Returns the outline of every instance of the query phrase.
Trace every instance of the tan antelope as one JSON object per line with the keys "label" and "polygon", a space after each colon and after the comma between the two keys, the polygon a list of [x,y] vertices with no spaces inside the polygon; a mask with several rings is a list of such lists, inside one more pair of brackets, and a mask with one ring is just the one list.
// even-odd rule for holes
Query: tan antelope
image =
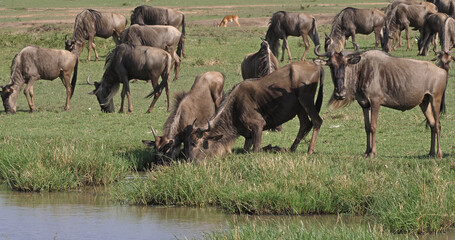
{"label": "tan antelope", "polygon": [[220,23],[219,25],[218,23],[218,27],[227,27],[227,23],[230,22],[235,22],[239,28],[240,26],[240,25],[238,21],[238,15],[228,15],[224,17]]}

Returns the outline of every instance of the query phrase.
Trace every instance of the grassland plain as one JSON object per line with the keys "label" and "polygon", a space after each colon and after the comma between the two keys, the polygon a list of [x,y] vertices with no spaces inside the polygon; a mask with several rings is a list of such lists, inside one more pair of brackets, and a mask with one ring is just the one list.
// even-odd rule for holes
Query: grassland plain
{"label": "grassland plain", "polygon": [[[445,231],[453,227],[455,219],[454,160],[454,78],[450,77],[447,92],[447,114],[441,119],[442,129],[441,139],[444,156],[442,160],[428,158],[430,132],[425,127],[423,114],[418,108],[405,112],[381,108],[378,126],[378,156],[373,159],[364,159],[365,137],[361,108],[356,103],[335,112],[324,105],[321,111],[324,122],[316,146],[316,153],[310,157],[305,154],[308,141],[302,142],[296,153],[260,153],[242,154],[243,138],[235,143],[234,154],[218,159],[211,159],[199,162],[174,162],[164,165],[152,164],[153,154],[141,144],[141,139],[151,139],[150,125],[160,130],[167,116],[165,98],[161,96],[152,114],[144,114],[151,100],[143,98],[151,91],[151,86],[141,82],[131,84],[134,110],[131,114],[101,114],[95,97],[87,94],[94,89],[83,81],[89,76],[92,81],[99,81],[102,77],[105,56],[114,46],[113,40],[95,39],[102,59],[97,62],[80,61],[78,83],[68,112],[63,111],[65,92],[60,81],[38,81],[35,85],[35,99],[38,111],[29,115],[25,97],[21,94],[18,100],[18,114],[8,116],[0,109],[0,180],[14,190],[27,191],[60,191],[100,185],[112,186],[112,199],[129,204],[188,206],[216,206],[232,213],[271,214],[354,214],[366,216],[380,226],[371,230],[371,239],[384,233],[428,233]],[[256,52],[267,27],[217,28],[192,24],[190,20],[207,20],[213,17],[205,15],[215,9],[213,21],[226,13],[240,11],[252,17],[266,17],[278,10],[292,10],[313,13],[337,12],[347,5],[356,6],[355,1],[317,1],[313,2],[291,1],[285,4],[277,1],[266,1],[252,9],[251,5],[260,4],[256,1],[230,2],[230,7],[214,7],[216,1],[151,1],[155,5],[182,6],[189,20],[186,45],[187,57],[183,61],[179,80],[170,84],[172,94],[190,88],[196,75],[208,71],[220,71],[226,75],[226,91],[241,80],[240,63],[247,52]],[[27,31],[5,31],[0,37],[0,86],[9,81],[11,59],[20,49],[28,45],[56,48],[63,48],[63,37],[72,31],[71,24],[51,21],[45,25],[37,25]],[[56,17],[69,7],[74,12],[83,7],[97,7],[121,9],[126,13],[141,2],[127,4],[123,1],[100,2],[70,1],[22,1],[13,5],[4,5],[0,11],[15,12],[2,18],[7,26],[14,19],[21,22],[26,14],[33,21]],[[295,119],[283,125],[283,132],[264,132],[263,143],[289,147],[296,135],[299,122]],[[418,57],[415,43],[408,53],[402,47],[391,55],[426,60],[434,56]],[[303,53],[302,40],[290,36],[290,47],[295,59]],[[362,49],[372,49],[374,36],[358,36],[358,42]],[[328,100],[333,89],[328,68],[326,68],[324,100]],[[146,173],[133,179],[124,180],[126,175],[142,170]],[[323,25],[318,28],[320,39],[330,30],[330,26]],[[279,230],[293,232],[298,226],[293,226]],[[365,2],[381,8],[385,3]],[[114,101],[118,110],[119,97],[118,93]],[[80,59],[87,59],[85,49]],[[307,58],[315,58],[311,50]],[[248,225],[241,233],[249,232]],[[224,238],[214,234],[213,239]]]}

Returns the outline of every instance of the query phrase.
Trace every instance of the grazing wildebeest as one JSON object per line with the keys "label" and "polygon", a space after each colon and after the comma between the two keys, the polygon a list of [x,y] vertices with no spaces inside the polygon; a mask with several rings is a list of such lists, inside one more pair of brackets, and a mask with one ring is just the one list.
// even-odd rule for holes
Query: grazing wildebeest
{"label": "grazing wildebeest", "polygon": [[455,58],[454,56],[450,55],[453,52],[451,51],[446,52],[442,51],[435,52],[435,53],[437,56],[431,60],[434,61],[438,61],[437,64],[440,68],[442,68],[448,72],[449,72],[450,68],[450,64]]}
{"label": "grazing wildebeest", "polygon": [[[170,25],[176,27],[178,30],[181,26],[182,28],[181,32],[184,37],[186,35],[185,28],[185,17],[183,13],[179,11],[167,8],[158,7],[154,7],[146,5],[142,5],[135,8],[131,16],[131,24],[148,25]],[[183,57],[187,57],[183,48],[182,53]]]}
{"label": "grazing wildebeest", "polygon": [[255,78],[259,78],[267,75],[279,68],[279,64],[277,59],[274,54],[270,50],[268,42],[262,39],[261,47],[257,53],[251,53],[247,54],[241,64],[241,71],[243,79]]}
{"label": "grazing wildebeest", "polygon": [[419,55],[423,55],[424,56],[428,55],[428,48],[430,43],[433,39],[434,48],[433,46],[433,51],[436,51],[437,45],[436,40],[436,36],[440,36],[443,34],[439,32],[443,29],[443,26],[448,16],[447,14],[438,12],[439,13],[436,13],[430,14],[426,16],[424,25],[422,29],[422,34],[419,40]]}
{"label": "grazing wildebeest", "polygon": [[129,43],[138,46],[138,45],[156,47],[165,50],[170,53],[174,60],[175,65],[174,69],[175,73],[174,80],[175,82],[178,78],[181,60],[180,59],[181,54],[184,44],[184,39],[182,33],[176,28],[172,26],[154,25],[140,25],[134,24],[124,31],[122,35],[122,43]]}
{"label": "grazing wildebeest", "polygon": [[88,46],[87,44],[88,54],[87,61],[90,61],[90,53],[92,47],[95,54],[95,60],[99,59],[94,42],[94,37],[108,38],[112,36],[117,46],[120,42],[120,36],[125,29],[127,24],[127,19],[122,15],[114,13],[104,13],[91,9],[84,10],[76,16],[73,35],[71,39],[65,39],[65,49],[72,52],[79,57],[81,53],[86,40],[88,40]]}
{"label": "grazing wildebeest", "polygon": [[[23,85],[27,84],[24,91],[31,112],[36,110],[34,101],[33,86],[36,80],[42,79],[49,80],[53,80],[59,77],[64,85],[66,89],[67,96],[66,101],[65,110],[69,110],[70,100],[74,92],[77,76],[78,60],[76,56],[69,51],[63,50],[45,48],[29,46],[22,49],[13,59],[11,67],[11,75],[9,83],[5,86],[1,86],[2,89],[0,93],[6,113],[15,113],[17,100],[18,95]],[[70,84],[70,79],[73,72],[73,76]]]}
{"label": "grazing wildebeest", "polygon": [[239,19],[238,15],[228,15],[224,17],[220,23],[219,25],[218,23],[218,27],[227,27],[227,23],[230,22],[234,22],[236,23],[238,27],[240,27],[240,23],[238,21],[238,17]]}
{"label": "grazing wildebeest", "polygon": [[440,127],[439,116],[445,105],[444,95],[446,87],[448,75],[446,71],[429,62],[393,57],[382,51],[372,50],[364,52],[356,52],[348,54],[337,52],[328,52],[324,54],[319,54],[319,46],[315,50],[316,55],[329,58],[325,62],[330,68],[335,87],[329,103],[336,108],[346,105],[355,100],[359,103],[363,110],[367,140],[367,147],[364,156],[373,157],[376,153],[376,133],[379,108],[383,106],[403,111],[411,109],[419,105],[424,114],[431,129],[431,141],[430,156],[435,156],[435,136],[437,140],[437,157],[442,158],[442,153],[440,143]]}
{"label": "grazing wildebeest", "polygon": [[283,39],[282,50],[282,56],[281,61],[285,60],[284,59],[284,50],[287,49],[288,56],[290,61],[292,59],[289,48],[287,40],[287,36],[302,36],[305,45],[305,49],[304,53],[301,58],[301,60],[304,60],[309,48],[310,44],[308,38],[309,35],[315,45],[319,45],[319,36],[318,36],[316,20],[312,15],[304,13],[292,13],[283,11],[279,11],[274,13],[270,20],[270,25],[267,31],[266,36],[266,41],[270,44],[273,54],[278,57],[278,49],[280,44],[279,39]]}
{"label": "grazing wildebeest", "polygon": [[450,17],[447,17],[445,21],[441,30],[440,36],[441,50],[445,52],[447,52],[451,50],[455,45],[455,19]]}
{"label": "grazing wildebeest", "polygon": [[374,32],[375,36],[375,49],[380,44],[382,35],[382,29],[385,23],[385,14],[378,10],[372,9],[359,9],[350,7],[349,6],[336,15],[332,23],[332,27],[330,35],[325,37],[325,51],[340,51],[344,49],[347,40],[350,36],[352,38],[352,42],[356,43],[355,34],[369,34]]}
{"label": "grazing wildebeest", "polygon": [[452,0],[428,0],[426,1],[435,4],[439,12],[445,13],[452,17],[455,17],[455,2]]}
{"label": "grazing wildebeest", "polygon": [[194,127],[202,126],[212,117],[220,105],[223,94],[223,90],[225,77],[222,73],[216,72],[207,72],[197,76],[189,92],[183,92],[177,95],[175,101],[173,109],[164,125],[164,129],[163,136],[157,136],[156,132],[152,127],[152,131],[156,141],[142,141],[147,146],[154,147],[156,160],[162,160],[163,156],[174,160],[180,152],[181,144],[184,143],[184,149],[190,148],[186,140],[190,139],[188,135],[192,133]]}
{"label": "grazing wildebeest", "polygon": [[[231,152],[232,145],[237,137],[241,136],[245,137],[244,150],[249,151],[252,145],[254,153],[260,151],[263,130],[271,129],[292,119],[297,115],[300,122],[300,127],[296,139],[289,150],[295,151],[301,140],[313,129],[313,135],[308,150],[309,154],[313,153],[317,136],[323,121],[319,114],[322,103],[323,93],[323,84],[324,72],[322,67],[306,61],[298,61],[285,66],[258,80],[247,80],[239,83],[227,94],[220,107],[204,129],[198,128],[191,134],[191,140],[190,149],[185,154],[192,159],[198,159],[215,155],[220,156],[227,152]],[[316,104],[314,100],[319,83],[319,89]]]}
{"label": "grazing wildebeest", "polygon": [[436,13],[437,11],[433,8],[429,7],[425,5],[408,5],[402,3],[397,6],[388,14],[386,19],[386,23],[383,30],[383,41],[382,46],[383,50],[387,52],[391,49],[396,50],[397,40],[394,44],[390,39],[397,39],[401,31],[405,30],[406,34],[407,44],[408,45],[407,50],[408,52],[410,49],[409,34],[409,27],[414,27],[415,30],[420,30],[424,26],[425,18],[428,14]]}
{"label": "grazing wildebeest", "polygon": [[[146,97],[155,96],[147,112],[151,112],[157,100],[161,94],[162,89],[165,88],[167,97],[167,108],[169,112],[169,90],[168,83],[170,70],[172,66],[172,58],[169,53],[159,48],[144,46],[136,46],[128,44],[120,44],[114,50],[110,52],[106,58],[105,69],[101,82],[94,82],[95,89],[91,94],[96,95],[102,111],[107,112],[114,112],[113,97],[122,82],[123,86],[121,96],[121,106],[119,112],[123,112],[124,98],[126,94],[128,101],[128,112],[132,112],[133,107],[131,102],[129,84],[129,79],[151,80],[154,91]],[[162,81],[158,86],[158,80],[161,75]]]}

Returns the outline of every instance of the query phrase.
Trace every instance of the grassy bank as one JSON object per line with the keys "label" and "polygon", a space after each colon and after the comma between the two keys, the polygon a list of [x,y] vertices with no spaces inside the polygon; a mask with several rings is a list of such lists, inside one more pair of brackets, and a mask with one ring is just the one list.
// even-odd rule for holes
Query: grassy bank
{"label": "grassy bank", "polygon": [[[78,81],[68,113],[63,111],[65,92],[60,80],[36,82],[34,90],[37,112],[29,115],[27,103],[23,94],[19,94],[17,115],[7,115],[0,108],[0,181],[6,182],[11,189],[31,191],[61,191],[95,185],[110,185],[119,182],[111,193],[117,201],[133,204],[196,206],[217,206],[231,213],[272,214],[330,214],[345,213],[368,216],[387,231],[395,233],[423,233],[445,231],[455,223],[454,182],[455,114],[454,79],[450,77],[446,96],[447,114],[441,119],[442,129],[441,139],[444,158],[439,160],[426,158],[430,142],[430,131],[425,128],[424,117],[419,108],[404,112],[381,108],[378,123],[378,156],[373,159],[364,159],[365,139],[362,111],[356,103],[337,111],[330,110],[324,105],[320,113],[324,121],[316,146],[316,153],[310,157],[305,154],[308,142],[302,142],[296,153],[266,154],[241,154],[242,138],[237,141],[232,155],[200,162],[178,162],[163,166],[152,164],[153,154],[141,144],[141,139],[153,139],[149,125],[160,131],[167,117],[165,97],[161,96],[152,114],[144,114],[152,100],[143,98],[153,89],[142,81],[130,85],[134,110],[131,114],[101,114],[96,97],[86,94],[94,89],[84,81],[89,76],[94,81],[99,81],[102,77],[105,55],[115,46],[111,38],[106,40],[97,38],[96,42],[101,58],[98,62],[80,62]],[[183,59],[179,81],[170,83],[171,95],[190,88],[196,75],[209,71],[223,72],[226,76],[225,91],[241,80],[240,64],[247,53],[256,52],[266,31],[266,27],[219,28],[199,26],[192,26],[187,29],[186,51],[188,57]],[[8,32],[0,36],[0,45],[4,46],[0,52],[0,86],[9,82],[11,60],[24,46],[31,45],[63,49],[64,35],[71,32],[71,27],[51,24],[33,29],[33,34]],[[271,144],[289,148],[298,130],[298,121],[294,119],[284,125],[282,132],[264,132],[263,145]],[[289,45],[295,60],[304,52],[300,38],[289,37]],[[427,60],[434,56],[418,57],[415,42],[410,53],[403,48],[391,54],[395,56]],[[361,50],[373,48],[373,36],[357,36]],[[333,89],[328,68],[326,68],[324,103],[328,100]],[[145,174],[125,181],[125,176],[137,170],[146,170]],[[267,11],[279,10],[270,6],[259,13],[252,13],[254,17],[269,15]],[[330,30],[330,26],[318,26],[320,39]],[[118,92],[114,100],[117,110],[120,98]],[[192,19],[206,19],[193,12]],[[314,57],[312,42],[308,59]],[[85,60],[87,55],[85,48],[80,59]],[[240,232],[253,231],[247,227]],[[322,12],[327,8],[314,7]],[[418,33],[412,32],[412,38]]]}
{"label": "grassy bank", "polygon": [[339,224],[330,227],[324,226],[307,228],[302,222],[285,223],[272,221],[274,222],[253,223],[249,223],[239,226],[237,226],[227,231],[220,231],[209,233],[204,236],[205,239],[218,240],[234,240],[247,239],[249,240],[258,239],[264,240],[271,239],[331,239],[370,240],[389,239],[409,239],[409,236],[399,236],[391,234],[376,226],[370,226],[350,227],[343,224]]}

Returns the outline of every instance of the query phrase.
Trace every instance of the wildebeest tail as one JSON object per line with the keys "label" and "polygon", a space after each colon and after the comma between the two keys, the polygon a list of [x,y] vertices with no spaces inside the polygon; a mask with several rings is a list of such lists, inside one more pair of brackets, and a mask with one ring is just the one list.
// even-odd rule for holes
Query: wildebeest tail
{"label": "wildebeest tail", "polygon": [[323,92],[324,74],[324,70],[321,66],[320,76],[320,80],[318,94],[315,105],[318,112],[318,113],[320,112],[323,100]]}
{"label": "wildebeest tail", "polygon": [[320,45],[320,42],[317,30],[317,25],[316,20],[314,17],[313,20],[312,27],[309,33],[310,37],[315,45],[316,46]]}
{"label": "wildebeest tail", "polygon": [[182,34],[179,41],[176,52],[179,57],[181,58],[184,47],[184,44],[185,38],[184,34]]}
{"label": "wildebeest tail", "polygon": [[183,15],[182,18],[182,34],[184,37],[186,33],[185,28],[185,15]]}
{"label": "wildebeest tail", "polygon": [[73,75],[71,83],[71,93],[70,98],[72,98],[74,92],[77,79],[78,65],[79,60],[80,59],[76,58],[76,63],[73,71]]}

